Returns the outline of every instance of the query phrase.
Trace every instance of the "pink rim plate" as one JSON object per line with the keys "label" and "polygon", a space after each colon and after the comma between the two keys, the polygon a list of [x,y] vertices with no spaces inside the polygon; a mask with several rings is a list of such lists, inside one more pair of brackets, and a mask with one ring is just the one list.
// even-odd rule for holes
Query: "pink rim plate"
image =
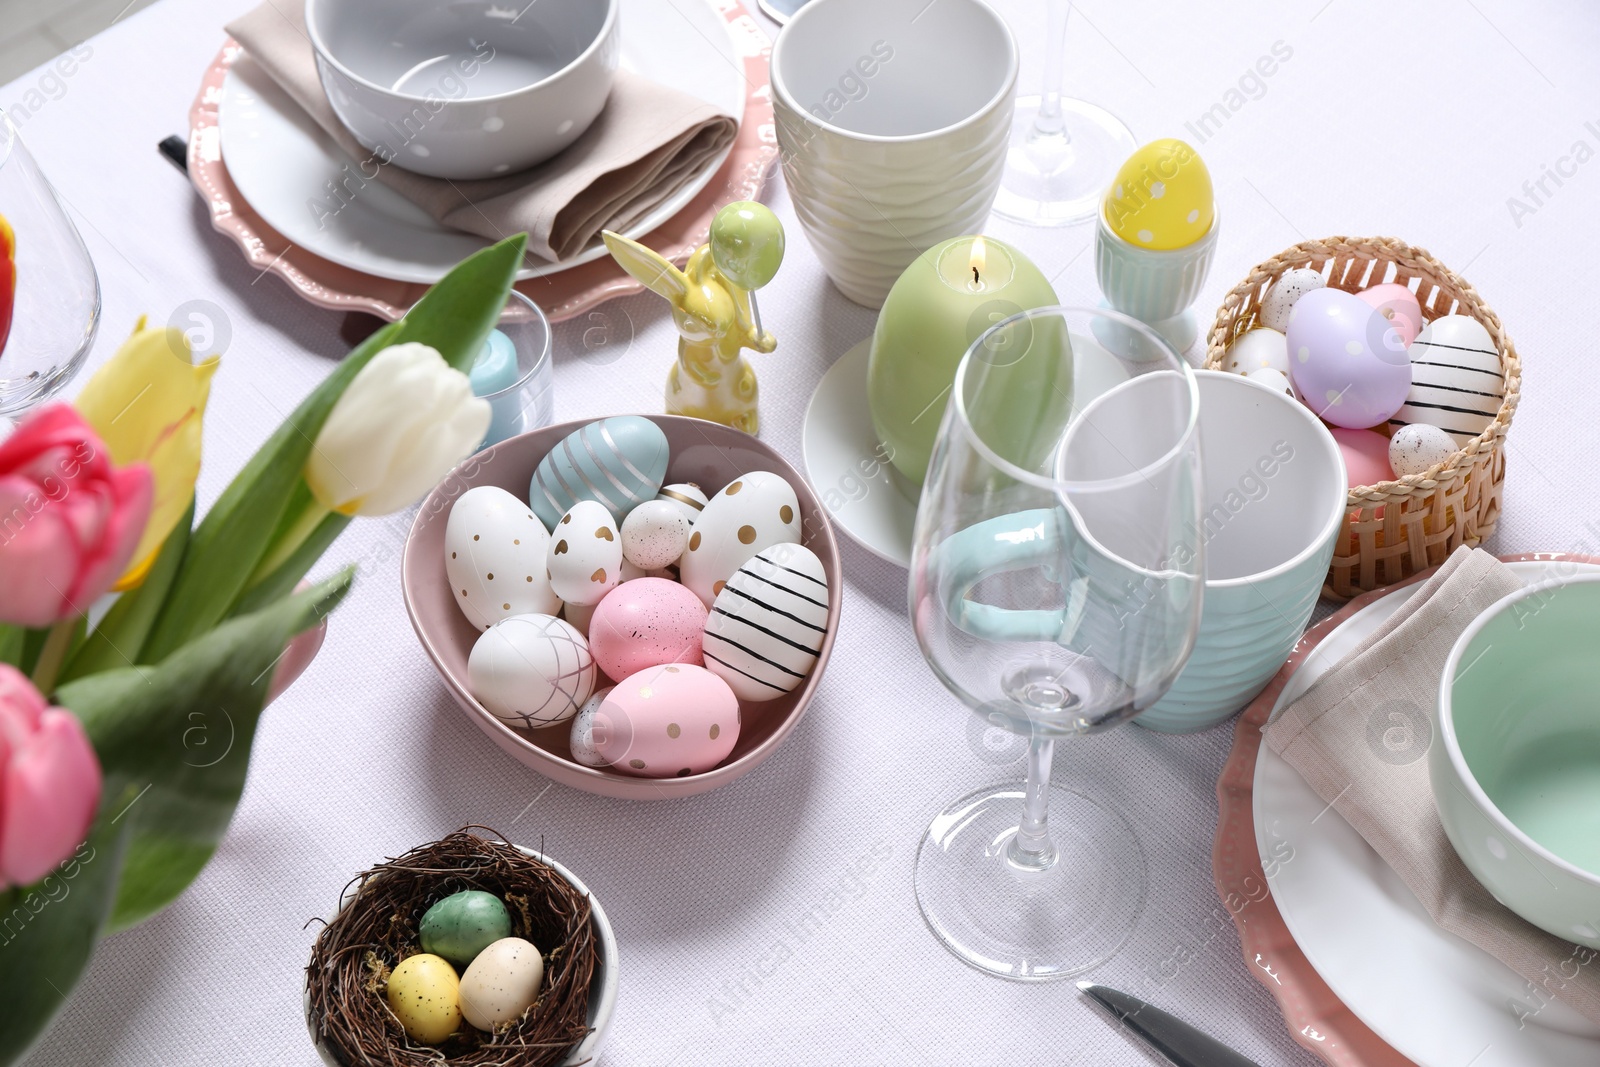
{"label": "pink rim plate", "polygon": [[[190,112],[188,174],[209,208],[214,228],[234,239],[254,267],[281,276],[300,297],[317,306],[349,312],[365,312],[389,321],[397,319],[428,289],[426,285],[381,278],[329,262],[294,245],[264,221],[241,196],[222,161],[218,125],[218,109],[224,76],[243,49],[229,37],[206,71]],[[714,213],[728,203],[757,197],[778,158],[769,83],[770,40],[739,3],[718,3],[743,56],[748,90],[744,118],[730,155],[706,187],[682,211],[642,240],[679,263],[706,240]],[[573,318],[612,298],[642,291],[642,287],[606,257],[555,274],[518,283],[516,288],[538,304],[554,322]]]}
{"label": "pink rim plate", "polygon": [[[1308,656],[1331,632],[1363,608],[1390,593],[1429,578],[1435,567],[1394,585],[1360,595],[1303,636],[1280,671],[1236,721],[1233,747],[1217,786],[1219,817],[1213,851],[1213,872],[1216,889],[1237,928],[1246,965],[1253,976],[1275,997],[1293,1039],[1334,1067],[1414,1067],[1413,1062],[1398,1053],[1361,1022],[1322,979],[1295,942],[1273,900],[1260,859],[1253,819],[1253,784],[1263,729],[1283,689]],[[1600,557],[1555,552],[1499,556],[1504,561],[1564,561],[1600,563]]]}

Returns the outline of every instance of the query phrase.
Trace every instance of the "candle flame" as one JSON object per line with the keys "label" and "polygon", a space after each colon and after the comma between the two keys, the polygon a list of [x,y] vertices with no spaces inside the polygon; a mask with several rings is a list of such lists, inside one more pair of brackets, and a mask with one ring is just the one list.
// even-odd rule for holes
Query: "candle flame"
{"label": "candle flame", "polygon": [[973,242],[970,261],[970,266],[973,272],[975,282],[981,278],[981,274],[986,266],[986,245],[982,237],[976,237]]}

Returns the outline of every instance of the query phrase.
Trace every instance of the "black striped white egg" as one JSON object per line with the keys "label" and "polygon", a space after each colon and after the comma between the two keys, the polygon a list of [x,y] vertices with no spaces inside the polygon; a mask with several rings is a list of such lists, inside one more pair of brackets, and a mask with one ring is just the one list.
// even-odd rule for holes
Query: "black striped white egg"
{"label": "black striped white egg", "polygon": [[527,614],[504,619],[479,636],[468,658],[468,689],[493,715],[515,728],[535,729],[566,721],[591,697],[596,682],[596,669],[585,638],[567,622],[544,614]]}
{"label": "black striped white egg", "polygon": [[825,638],[830,594],[823,565],[816,555],[798,543],[785,543],[767,547],[740,566],[716,597],[707,625],[702,649],[706,668],[724,679],[742,701],[769,701],[795,690],[814,666]]}
{"label": "black striped white egg", "polygon": [[1472,317],[1451,314],[1426,324],[1410,347],[1412,384],[1405,403],[1389,421],[1392,425],[1426,424],[1442,428],[1461,448],[1488,428],[1498,413],[1504,398],[1504,375],[1499,352],[1486,328]]}
{"label": "black striped white egg", "polygon": [[481,486],[468,490],[452,505],[445,531],[445,571],[458,606],[476,629],[483,630],[509,616],[532,613],[555,614],[560,603],[551,588],[545,564],[550,535],[525,503],[512,494],[495,486]]}
{"label": "black striped white egg", "polygon": [[746,561],[768,546],[799,540],[801,532],[799,506],[794,490],[781,475],[765,471],[753,471],[740,476],[711,499],[696,521],[685,551],[678,561],[681,580],[710,608],[725,581]]}
{"label": "black striped white egg", "polygon": [[552,529],[546,562],[551,588],[563,602],[586,606],[595,605],[622,580],[622,550],[619,532],[608,510],[596,501],[578,501],[564,514]]}

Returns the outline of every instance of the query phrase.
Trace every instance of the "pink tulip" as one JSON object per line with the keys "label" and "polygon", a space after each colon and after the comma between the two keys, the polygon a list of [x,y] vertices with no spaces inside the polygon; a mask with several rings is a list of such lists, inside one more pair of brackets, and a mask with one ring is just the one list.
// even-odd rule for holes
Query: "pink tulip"
{"label": "pink tulip", "polygon": [[8,665],[0,664],[0,889],[36,882],[71,856],[87,835],[101,796],[101,770],[95,752],[77,717],[67,709],[50,706],[23,674]]}
{"label": "pink tulip", "polygon": [[26,419],[0,445],[0,621],[42,628],[85,611],[126,569],[143,533],[152,506],[152,478],[143,463],[116,469],[99,438],[70,405],[50,404]]}

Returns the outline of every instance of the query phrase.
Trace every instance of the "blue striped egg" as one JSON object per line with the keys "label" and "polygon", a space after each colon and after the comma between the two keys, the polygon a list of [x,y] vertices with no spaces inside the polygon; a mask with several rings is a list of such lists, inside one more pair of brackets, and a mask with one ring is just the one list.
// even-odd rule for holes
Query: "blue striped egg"
{"label": "blue striped egg", "polygon": [[1473,318],[1462,315],[1443,316],[1425,325],[1409,349],[1413,380],[1405,404],[1389,419],[1391,425],[1425,424],[1440,427],[1451,436],[1458,448],[1464,447],[1492,424],[1503,402],[1505,385],[1499,350],[1485,327]]}
{"label": "blue striped egg", "polygon": [[705,630],[702,649],[706,668],[723,679],[741,700],[756,702],[774,699],[795,690],[814,666],[826,635],[829,595],[825,569],[816,555],[796,542],[769,546],[744,563],[725,584],[716,597]]}
{"label": "blue striped egg", "polygon": [[662,487],[669,458],[669,447],[664,432],[650,420],[639,416],[618,416],[591,423],[569,434],[540,462],[530,483],[529,505],[547,528],[552,528],[577,501],[594,500],[606,507],[618,524],[634,506],[655,498]]}

